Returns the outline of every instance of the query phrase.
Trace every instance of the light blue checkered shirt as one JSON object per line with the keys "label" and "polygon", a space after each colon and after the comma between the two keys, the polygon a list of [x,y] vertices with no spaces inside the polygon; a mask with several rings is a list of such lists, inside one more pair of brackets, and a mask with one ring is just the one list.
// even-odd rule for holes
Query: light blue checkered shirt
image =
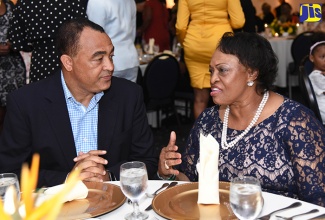
{"label": "light blue checkered shirt", "polygon": [[70,92],[65,82],[62,72],[61,73],[61,80],[63,88],[68,110],[69,115],[73,133],[76,150],[76,153],[81,152],[87,152],[91,150],[97,150],[97,146],[98,114],[98,103],[101,98],[104,94],[103,92],[96,94],[91,100],[87,108],[79,102],[77,102]]}

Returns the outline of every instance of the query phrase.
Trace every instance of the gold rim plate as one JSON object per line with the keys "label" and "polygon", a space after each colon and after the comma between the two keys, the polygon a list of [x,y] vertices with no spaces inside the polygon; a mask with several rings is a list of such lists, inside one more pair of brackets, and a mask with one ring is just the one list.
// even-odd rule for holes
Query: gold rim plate
{"label": "gold rim plate", "polygon": [[66,219],[64,220],[73,219],[85,219],[99,216],[112,211],[118,208],[123,205],[126,199],[119,186],[112,184],[108,183],[94,182],[84,182],[86,186],[87,186],[89,190],[88,195],[86,199],[75,200],[68,202],[64,203],[59,216],[58,215],[58,219]]}
{"label": "gold rim plate", "polygon": [[197,203],[198,199],[198,182],[194,182],[190,183],[181,184],[165,190],[155,196],[152,202],[152,206],[155,212],[161,216],[168,219],[186,219],[190,220],[201,219],[207,219],[224,220],[237,219],[233,213],[230,206],[229,200],[229,196],[230,182],[219,182],[219,187],[220,205],[205,205]]}

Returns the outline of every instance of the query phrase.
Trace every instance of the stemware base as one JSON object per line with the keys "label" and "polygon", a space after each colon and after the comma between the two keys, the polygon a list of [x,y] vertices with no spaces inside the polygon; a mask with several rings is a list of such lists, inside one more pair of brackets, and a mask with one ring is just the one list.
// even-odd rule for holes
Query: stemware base
{"label": "stemware base", "polygon": [[148,218],[150,216],[146,213],[142,212],[137,213],[134,212],[127,214],[125,217],[126,220],[144,220]]}

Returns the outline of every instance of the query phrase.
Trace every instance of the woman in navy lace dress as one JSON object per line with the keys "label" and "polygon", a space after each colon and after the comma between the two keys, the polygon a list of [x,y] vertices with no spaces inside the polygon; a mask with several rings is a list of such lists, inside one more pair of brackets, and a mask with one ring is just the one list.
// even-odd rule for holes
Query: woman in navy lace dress
{"label": "woman in navy lace dress", "polygon": [[[176,174],[178,179],[194,181],[198,181],[198,175],[196,169],[200,149],[199,140],[200,133],[206,135],[211,134],[220,145],[219,160],[219,181],[229,181],[238,176],[254,176],[258,178],[264,191],[296,198],[323,206],[325,205],[325,129],[320,122],[314,116],[311,110],[296,102],[271,91],[271,87],[275,79],[277,71],[277,58],[268,41],[256,34],[250,33],[240,33],[232,34],[226,33],[222,38],[218,47],[214,54],[210,63],[211,80],[211,93],[215,106],[205,110],[196,121],[190,133],[185,151],[182,155],[176,152],[178,148],[175,144],[176,137],[175,133],[171,133],[171,139],[167,147],[161,150],[158,174],[163,178],[169,178],[171,174]],[[180,172],[172,167],[181,163]]]}

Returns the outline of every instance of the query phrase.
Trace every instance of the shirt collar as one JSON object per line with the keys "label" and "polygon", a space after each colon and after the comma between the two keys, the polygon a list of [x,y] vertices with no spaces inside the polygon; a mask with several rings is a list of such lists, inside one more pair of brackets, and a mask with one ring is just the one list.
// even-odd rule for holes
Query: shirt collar
{"label": "shirt collar", "polygon": [[[62,71],[61,72],[61,81],[63,88],[64,93],[66,101],[70,100],[68,99],[73,99],[75,102],[80,103],[78,102],[77,102],[71,93],[66,84],[64,78]],[[103,90],[102,92],[100,92],[96,94],[95,95],[92,99],[93,99],[97,102],[95,103],[99,102],[99,101],[104,94]]]}

